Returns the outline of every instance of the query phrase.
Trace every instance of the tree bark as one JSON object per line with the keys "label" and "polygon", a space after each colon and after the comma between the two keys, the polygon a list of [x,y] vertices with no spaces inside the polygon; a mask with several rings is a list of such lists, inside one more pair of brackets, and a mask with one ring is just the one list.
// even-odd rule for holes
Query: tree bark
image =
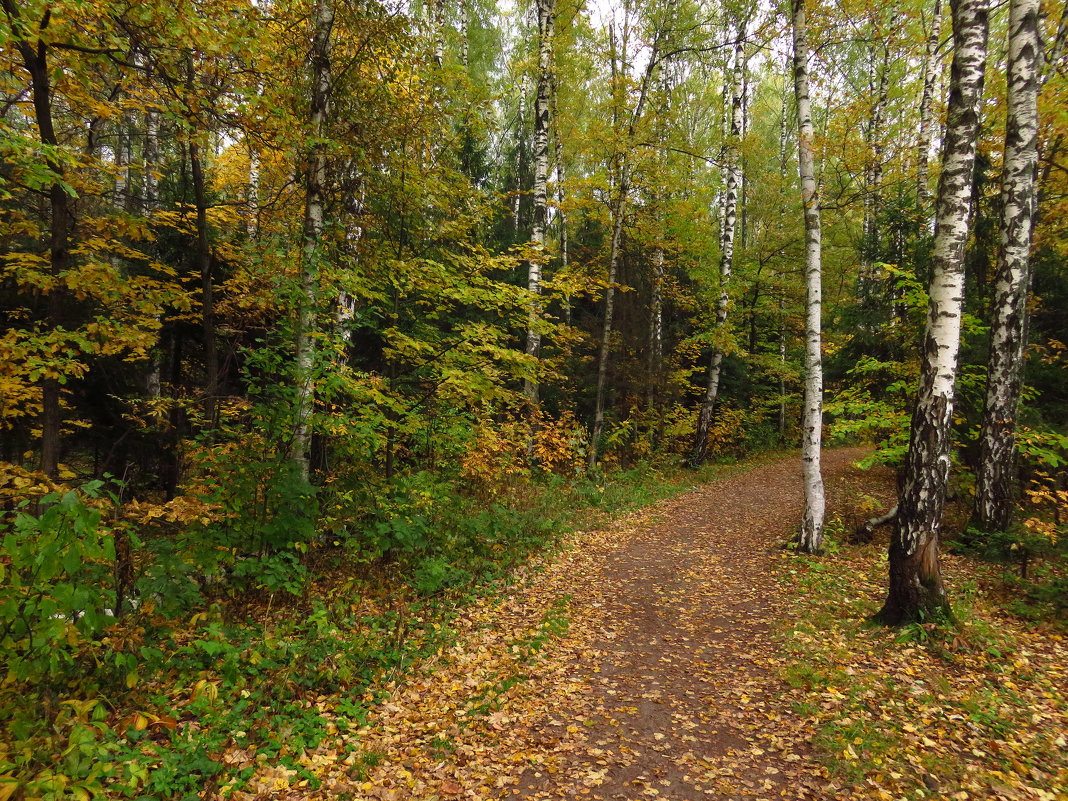
{"label": "tree bark", "polygon": [[941,71],[941,59],[938,51],[941,35],[942,0],[934,0],[934,4],[929,32],[927,39],[924,66],[924,80],[921,98],[918,142],[917,147],[917,203],[920,213],[921,233],[931,234],[932,217],[928,210],[930,203],[929,176],[929,154],[935,130],[933,118],[933,101]]}
{"label": "tree bark", "polygon": [[900,482],[898,511],[890,546],[889,594],[876,620],[892,626],[949,613],[938,557],[941,521],[951,461],[953,399],[958,358],[964,283],[963,254],[966,242],[986,59],[989,0],[952,0],[954,46],[949,103],[937,202],[937,220],[929,293],[929,303],[918,394],[912,418],[908,451]]}
{"label": "tree bark", "polygon": [[[604,427],[608,364],[610,354],[613,328],[615,285],[617,280],[621,249],[623,222],[629,200],[630,182],[629,150],[633,142],[637,126],[642,118],[648,97],[650,84],[660,60],[660,50],[666,30],[661,29],[657,33],[641,79],[637,101],[627,124],[625,145],[618,155],[617,188],[611,211],[613,227],[610,243],[608,285],[606,289],[604,318],[601,343],[599,351],[594,423],[591,435],[587,466],[591,470],[596,466],[599,456],[599,446]],[[611,59],[613,96],[617,96],[616,85],[622,71],[617,67],[614,29],[611,33],[612,51]],[[620,111],[613,103],[613,127],[619,126]],[[622,48],[626,56],[626,42]]]}
{"label": "tree bark", "polygon": [[984,531],[1006,531],[1012,517],[1016,472],[1015,432],[1025,345],[1024,334],[1037,162],[1038,111],[1037,105],[1041,68],[1039,29],[1040,0],[1011,0],[1009,16],[1007,119],[1001,197],[1000,245],[993,308],[986,398],[980,438],[980,460],[977,472],[975,522]]}
{"label": "tree bark", "polygon": [[626,207],[628,191],[627,163],[624,161],[617,198],[614,204],[612,234],[610,244],[608,282],[606,293],[601,345],[599,351],[594,423],[592,432],[588,457],[588,467],[591,471],[597,464],[600,440],[603,434],[605,415],[605,400],[607,383],[608,363],[611,350],[610,341],[613,333],[615,286],[618,275],[624,214]]}
{"label": "tree bark", "polygon": [[[150,110],[145,113],[145,138],[142,148],[143,202],[142,213],[151,220],[158,206],[158,184],[156,173],[158,166],[158,152],[159,118],[157,112]],[[146,394],[151,398],[160,398],[162,393],[162,372],[163,368],[162,345],[162,336],[152,354],[146,379]],[[158,317],[159,320],[162,326],[162,318]]]}
{"label": "tree bark", "polygon": [[[64,277],[70,266],[70,241],[73,222],[70,199],[63,185],[64,172],[62,163],[53,156],[46,156],[46,164],[56,178],[48,190],[50,216],[49,239],[50,285],[47,294],[46,322],[52,331],[62,326],[65,294]],[[41,142],[53,149],[60,148],[53,117],[53,95],[48,45],[41,37],[34,43],[20,36],[15,39],[15,46],[31,79],[32,104]],[[42,431],[40,449],[40,471],[55,478],[58,471],[61,430],[61,386],[58,378],[46,378],[41,381],[42,403],[40,422]],[[3,7],[14,31],[21,32],[27,28],[19,7],[13,0],[3,0]],[[49,23],[51,13],[47,11],[37,28],[42,35]]]}
{"label": "tree bark", "polygon": [[[538,358],[541,343],[539,297],[541,290],[542,274],[545,261],[545,234],[548,216],[548,180],[551,94],[553,85],[553,48],[555,0],[538,0],[537,5],[539,36],[539,70],[534,120],[533,154],[534,168],[533,205],[531,242],[533,251],[528,263],[528,288],[531,294],[528,331],[526,342],[526,353],[533,358]],[[524,381],[524,393],[531,405],[536,406],[539,400],[539,386],[536,377]]]}
{"label": "tree bark", "polygon": [[214,426],[219,388],[219,365],[214,312],[214,291],[212,269],[213,259],[208,234],[206,190],[205,179],[199,145],[195,142],[189,142],[189,154],[196,210],[197,256],[201,282],[202,324],[202,344],[204,351],[205,375],[203,408],[208,427]]}
{"label": "tree bark", "polygon": [[[730,301],[729,284],[731,278],[738,213],[738,198],[741,181],[740,142],[743,126],[743,78],[744,62],[742,24],[738,23],[732,77],[729,85],[730,106],[729,127],[725,157],[725,189],[721,218],[720,290],[716,306],[715,333],[720,337],[725,330]],[[700,412],[691,459],[692,466],[699,466],[707,456],[708,438],[718,397],[723,351],[719,344],[714,344],[710,358],[707,385]]]}
{"label": "tree bark", "polygon": [[331,37],[334,18],[333,0],[316,0],[312,17],[313,33],[311,60],[311,99],[309,113],[309,126],[312,144],[306,175],[300,304],[297,313],[296,350],[296,397],[294,407],[294,430],[289,456],[296,465],[300,476],[307,482],[310,477],[310,454],[312,435],[311,417],[315,396],[314,377],[316,312],[325,210],[326,150],[323,140],[329,119],[331,83]]}
{"label": "tree bark", "polygon": [[656,408],[656,397],[659,391],[663,360],[663,288],[665,275],[663,246],[658,244],[654,251],[649,314],[648,353],[647,373],[648,377],[646,407],[651,412]]}
{"label": "tree bark", "polygon": [[822,306],[820,201],[815,167],[814,136],[809,88],[808,66],[809,56],[805,0],[793,0],[794,83],[799,125],[799,166],[806,237],[806,305],[804,405],[802,427],[802,458],[804,489],[804,511],[798,539],[798,548],[805,553],[818,553],[822,544],[825,509],[825,496],[820,464],[822,439],[822,404],[821,319]]}

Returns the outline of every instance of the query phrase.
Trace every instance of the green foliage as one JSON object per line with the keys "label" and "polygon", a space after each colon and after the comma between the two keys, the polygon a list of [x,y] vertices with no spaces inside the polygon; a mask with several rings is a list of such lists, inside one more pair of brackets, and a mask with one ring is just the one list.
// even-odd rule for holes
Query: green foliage
{"label": "green foliage", "polygon": [[85,641],[95,639],[112,619],[106,607],[113,606],[115,598],[110,578],[116,555],[111,531],[101,525],[102,510],[87,504],[85,499],[99,499],[103,481],[94,481],[84,486],[80,492],[51,493],[42,497],[37,506],[45,511],[32,515],[27,502],[23,504],[8,532],[3,537],[4,562],[0,562],[0,650],[4,654],[7,681],[53,684],[61,682],[75,666]]}

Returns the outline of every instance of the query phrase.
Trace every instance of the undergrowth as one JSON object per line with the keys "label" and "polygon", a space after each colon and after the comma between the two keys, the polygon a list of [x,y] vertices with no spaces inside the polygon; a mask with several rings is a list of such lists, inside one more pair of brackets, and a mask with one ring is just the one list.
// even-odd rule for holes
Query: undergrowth
{"label": "undergrowth", "polygon": [[[681,491],[723,469],[712,465],[698,473],[646,464],[593,478],[548,476],[522,482],[521,493],[469,494],[424,475],[397,494],[396,507],[366,518],[360,547],[335,534],[311,539],[303,548],[274,549],[287,560],[254,559],[231,542],[217,544],[212,560],[197,552],[201,573],[195,575],[156,541],[152,562],[139,565],[139,603],[118,621],[107,608],[111,594],[78,595],[79,585],[104,586],[100,576],[85,576],[114,558],[91,498],[75,493],[45,499],[41,516],[24,507],[18,523],[30,534],[22,551],[8,534],[5,578],[23,577],[4,591],[7,674],[0,691],[0,799],[197,798],[216,788],[239,789],[263,761],[292,771],[294,783],[318,781],[298,759],[340,729],[358,730],[412,663],[447,646],[454,634],[449,623],[471,602],[506,586],[515,567],[560,542],[560,535]],[[560,606],[520,648],[528,661],[567,627],[566,607]],[[374,755],[355,753],[354,772]],[[225,755],[235,752],[251,758],[230,765]],[[492,691],[478,702],[492,709]]]}

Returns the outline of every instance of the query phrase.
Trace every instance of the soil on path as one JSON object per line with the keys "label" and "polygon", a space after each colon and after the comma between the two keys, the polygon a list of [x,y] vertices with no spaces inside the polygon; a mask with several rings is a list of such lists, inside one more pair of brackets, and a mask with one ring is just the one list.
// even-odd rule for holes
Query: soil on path
{"label": "soil on path", "polygon": [[[661,506],[659,517],[619,546],[588,579],[588,597],[573,598],[573,606],[589,603],[599,608],[600,632],[587,653],[572,664],[573,673],[585,677],[586,691],[578,710],[588,734],[584,743],[549,766],[526,770],[514,795],[526,799],[562,799],[576,796],[605,799],[672,799],[802,797],[827,790],[821,767],[812,764],[809,744],[790,738],[802,728],[791,723],[793,712],[777,703],[783,687],[775,672],[782,658],[771,632],[781,590],[774,569],[784,539],[800,518],[802,499],[798,462],[793,460],[760,466],[708,485]],[[826,452],[823,466],[831,497],[862,453],[853,449]],[[569,706],[549,697],[546,705],[558,711],[550,719],[544,743],[549,748],[567,728]]]}
{"label": "soil on path", "polygon": [[[317,789],[296,790],[292,770],[261,771],[252,786],[232,798],[376,799],[380,801],[484,799],[662,799],[673,800],[841,797],[808,745],[809,728],[790,706],[780,677],[788,658],[773,634],[791,588],[782,586],[782,546],[800,521],[802,499],[800,461],[795,457],[732,469],[726,477],[642,510],[602,530],[576,534],[565,551],[528,565],[511,591],[468,607],[453,623],[455,638],[435,655],[413,666],[401,681],[387,685],[389,700],[376,706],[358,731],[338,724],[336,736],[300,760],[322,780]],[[832,516],[845,489],[887,490],[887,477],[862,474],[851,465],[864,451],[844,449],[825,452],[823,465]]]}

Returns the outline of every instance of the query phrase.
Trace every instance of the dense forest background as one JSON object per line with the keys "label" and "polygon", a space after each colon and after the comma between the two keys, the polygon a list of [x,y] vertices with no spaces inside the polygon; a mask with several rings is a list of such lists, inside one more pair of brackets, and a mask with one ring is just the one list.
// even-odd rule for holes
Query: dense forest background
{"label": "dense forest background", "polygon": [[[162,657],[151,642],[177,620],[238,618],[249,603],[314,606],[321,587],[374,579],[428,597],[505,570],[548,536],[567,508],[597,502],[624,471],[794,447],[801,441],[806,334],[806,230],[800,173],[790,8],[698,0],[412,3],[368,0],[157,2],[2,0],[0,162],[0,491],[5,552],[0,557],[0,650],[7,665],[0,706],[24,722],[11,743],[49,736],[26,716],[26,698],[50,720],[77,681],[132,690]],[[924,351],[936,191],[953,53],[949,11],[939,0],[840,1],[807,8],[812,143],[822,216],[824,440],[875,443],[872,461],[902,467]],[[961,537],[1021,563],[1056,551],[1068,509],[1068,348],[1068,133],[1064,6],[1043,7],[1036,202],[1011,526]],[[978,463],[1002,216],[1008,5],[993,8],[966,248],[963,332],[954,412],[952,493],[969,500]],[[0,762],[23,779],[44,767],[7,745]],[[207,637],[203,657],[224,653],[224,641]]]}

